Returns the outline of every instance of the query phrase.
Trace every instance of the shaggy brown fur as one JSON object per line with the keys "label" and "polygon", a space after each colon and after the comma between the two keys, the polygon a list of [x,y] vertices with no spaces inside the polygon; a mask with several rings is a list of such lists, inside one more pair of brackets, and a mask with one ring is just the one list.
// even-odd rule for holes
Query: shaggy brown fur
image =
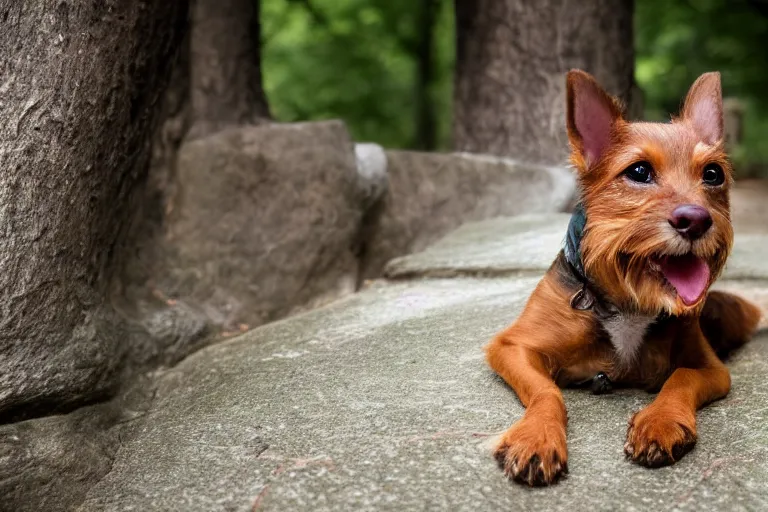
{"label": "shaggy brown fur", "polygon": [[[504,433],[494,453],[504,471],[511,479],[531,485],[548,485],[567,472],[566,409],[559,387],[580,383],[603,371],[615,384],[661,390],[653,402],[630,419],[625,446],[626,457],[650,468],[674,463],[696,443],[696,409],[727,394],[730,387],[730,373],[718,357],[746,342],[757,326],[761,311],[749,302],[730,294],[706,291],[722,271],[733,242],[729,203],[731,168],[723,146],[722,104],[719,73],[703,74],[690,89],[681,114],[667,123],[625,122],[619,103],[605,92],[589,74],[575,70],[567,74],[567,125],[573,164],[578,174],[586,223],[580,247],[584,274],[575,271],[562,251],[531,296],[519,319],[486,346],[488,364],[514,389],[526,409],[524,416]],[[693,237],[673,221],[673,213],[683,204],[709,213],[703,233]],[[707,277],[681,293],[663,266],[670,260],[679,265],[694,264]],[[647,182],[638,182],[630,172],[640,164],[651,173]],[[579,304],[581,292],[591,294],[584,308]]]}

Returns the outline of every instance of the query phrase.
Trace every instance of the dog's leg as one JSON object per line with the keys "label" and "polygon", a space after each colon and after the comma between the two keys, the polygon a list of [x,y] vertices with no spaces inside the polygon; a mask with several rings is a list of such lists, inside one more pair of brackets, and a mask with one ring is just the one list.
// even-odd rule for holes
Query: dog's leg
{"label": "dog's leg", "polygon": [[524,416],[503,434],[494,454],[508,476],[519,482],[531,485],[548,485],[567,472],[566,428],[567,416],[563,397],[553,378],[566,354],[574,354],[592,327],[588,315],[570,310],[565,294],[553,279],[545,278],[534,293],[518,321],[495,338],[486,348],[488,363],[515,391],[526,410]]}
{"label": "dog's leg", "polygon": [[489,347],[488,360],[492,366],[516,392],[522,403],[527,408],[523,417],[504,433],[494,453],[507,475],[517,481],[531,485],[545,485],[555,482],[562,474],[567,473],[567,459],[566,432],[567,416],[562,394],[550,376],[541,355],[529,349],[512,344],[498,342]]}
{"label": "dog's leg", "polygon": [[655,400],[648,406],[634,415],[630,421],[625,446],[625,455],[640,464],[651,468],[672,464],[693,448],[696,442],[696,411],[708,403],[723,397],[729,392],[731,382],[728,370],[716,355],[702,333],[697,322],[688,327],[677,353],[676,369],[665,383]]}

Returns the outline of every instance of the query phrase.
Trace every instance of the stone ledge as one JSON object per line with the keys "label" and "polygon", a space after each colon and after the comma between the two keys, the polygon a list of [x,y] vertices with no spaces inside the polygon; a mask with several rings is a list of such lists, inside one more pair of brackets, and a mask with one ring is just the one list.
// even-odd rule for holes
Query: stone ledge
{"label": "stone ledge", "polygon": [[[502,217],[466,224],[443,238],[422,252],[394,259],[385,267],[385,277],[392,278],[474,275],[517,275],[521,273],[543,273],[548,269],[563,244],[569,215],[556,213],[513,217]],[[768,267],[765,263],[768,234],[749,233],[744,235],[736,234],[733,251],[721,279],[747,279],[768,280]]]}

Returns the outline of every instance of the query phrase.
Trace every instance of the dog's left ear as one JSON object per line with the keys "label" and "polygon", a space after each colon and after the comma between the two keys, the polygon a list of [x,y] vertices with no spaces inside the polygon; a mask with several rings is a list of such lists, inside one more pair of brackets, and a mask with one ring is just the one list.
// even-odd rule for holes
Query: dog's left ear
{"label": "dog's left ear", "polygon": [[567,129],[569,140],[573,150],[581,154],[587,167],[596,163],[608,146],[617,120],[622,119],[622,113],[617,101],[604,90],[590,74],[580,70],[572,70],[567,73],[566,81],[567,93]]}
{"label": "dog's left ear", "polygon": [[682,117],[691,122],[696,132],[703,142],[713,145],[720,141],[723,137],[723,111],[720,72],[709,72],[700,76],[691,87],[685,100]]}

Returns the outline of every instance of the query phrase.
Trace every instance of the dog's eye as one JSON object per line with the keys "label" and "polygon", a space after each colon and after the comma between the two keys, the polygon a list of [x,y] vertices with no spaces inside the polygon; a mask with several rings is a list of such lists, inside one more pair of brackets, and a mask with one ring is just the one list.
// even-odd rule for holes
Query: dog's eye
{"label": "dog's eye", "polygon": [[642,183],[650,183],[653,181],[652,170],[652,166],[647,162],[638,162],[629,166],[623,173],[626,177],[635,182]]}
{"label": "dog's eye", "polygon": [[716,164],[712,163],[706,166],[703,171],[703,175],[702,179],[705,184],[711,186],[718,186],[723,184],[725,180],[724,172],[720,166]]}

